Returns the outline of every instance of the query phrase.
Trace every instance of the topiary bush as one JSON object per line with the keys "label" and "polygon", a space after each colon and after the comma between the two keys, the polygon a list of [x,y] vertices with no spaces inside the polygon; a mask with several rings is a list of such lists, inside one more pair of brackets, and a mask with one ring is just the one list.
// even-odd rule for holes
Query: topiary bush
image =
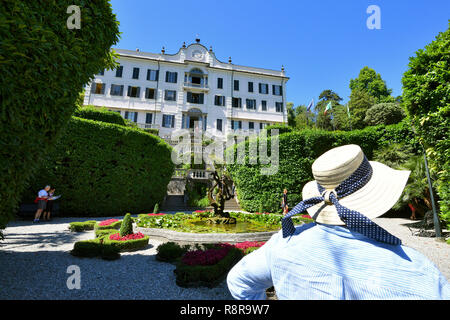
{"label": "topiary bush", "polygon": [[[90,81],[96,73],[105,68],[111,68],[115,66],[113,53],[109,49],[118,42],[119,30],[118,23],[108,0],[89,1],[71,0],[49,1],[31,1],[9,0],[0,2],[0,31],[1,47],[0,62],[2,73],[0,80],[0,94],[2,102],[0,117],[0,148],[2,152],[0,156],[0,229],[4,228],[9,220],[14,217],[21,196],[32,177],[37,171],[44,155],[58,139],[62,130],[71,116],[76,106],[76,102],[84,85]],[[68,29],[67,21],[70,16],[67,12],[69,5],[78,5],[81,12],[81,29]],[[45,184],[50,184],[49,180],[45,179]]]}
{"label": "topiary bush", "polygon": [[[270,212],[281,212],[281,206],[282,192],[285,187],[288,191],[288,199],[289,207],[292,208],[303,199],[301,194],[304,184],[314,179],[311,170],[311,166],[315,159],[325,152],[334,147],[349,144],[356,144],[360,146],[370,161],[373,157],[374,151],[391,143],[401,142],[411,146],[413,151],[417,151],[417,143],[408,123],[403,122],[394,125],[369,127],[362,130],[355,130],[347,132],[341,131],[334,132],[319,130],[309,130],[295,131],[279,135],[279,165],[277,173],[273,175],[262,175],[260,169],[268,165],[256,164],[250,164],[248,152],[249,142],[244,142],[246,152],[244,164],[227,164],[227,169],[230,173],[238,191],[239,202],[244,211],[255,212],[259,210],[262,202],[264,210]],[[269,150],[272,137],[268,137],[268,148]],[[235,155],[238,146],[233,146]],[[227,152],[232,151],[227,148]]]}
{"label": "topiary bush", "polygon": [[129,235],[133,233],[133,228],[132,224],[131,215],[128,213],[127,213],[124,218],[121,225],[119,233],[121,237],[123,237]]}
{"label": "topiary bush", "polygon": [[159,213],[159,203],[157,202],[154,206],[153,213]]}
{"label": "topiary bush", "polygon": [[102,237],[105,236],[117,233],[117,229],[95,229],[95,234],[96,238]]}
{"label": "topiary bush", "polygon": [[110,111],[104,107],[95,107],[91,105],[80,107],[76,109],[73,115],[80,118],[88,119],[121,125],[125,126],[125,121],[119,113],[112,111]]}
{"label": "topiary bush", "polygon": [[104,237],[103,243],[107,245],[110,245],[116,247],[120,252],[133,251],[137,250],[142,249],[148,246],[149,238],[149,236],[145,236],[142,238],[123,241],[112,240],[108,237],[112,235],[111,234],[109,235]]}
{"label": "topiary bush", "polygon": [[190,246],[188,245],[182,246],[174,242],[167,242],[162,244],[157,247],[157,252],[156,259],[160,261],[169,262],[173,262],[180,258],[181,256],[189,250]]}
{"label": "topiary bush", "polygon": [[147,212],[158,202],[162,201],[174,170],[174,165],[171,159],[171,147],[160,138],[140,130],[118,125],[73,117],[69,122],[64,134],[57,144],[55,149],[46,156],[43,164],[24,197],[23,201],[31,203],[36,196],[36,192],[42,185],[49,184],[54,185],[60,193],[64,195],[59,201],[60,205],[60,216],[117,216],[127,212],[134,213]]}

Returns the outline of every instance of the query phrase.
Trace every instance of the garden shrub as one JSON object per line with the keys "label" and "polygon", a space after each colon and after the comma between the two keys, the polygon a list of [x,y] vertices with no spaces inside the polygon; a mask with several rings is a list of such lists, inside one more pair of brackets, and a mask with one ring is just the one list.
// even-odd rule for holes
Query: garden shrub
{"label": "garden shrub", "polygon": [[372,106],[366,111],[366,115],[364,121],[367,124],[371,126],[378,125],[386,125],[395,124],[399,122],[405,118],[406,114],[402,107],[396,103],[380,103]]}
{"label": "garden shrub", "polygon": [[125,126],[125,121],[119,113],[112,111],[110,111],[104,107],[95,107],[91,105],[87,106],[80,107],[75,110],[74,116],[81,118],[110,123],[112,123]]}
{"label": "garden shrub", "polygon": [[450,74],[450,21],[447,30],[438,34],[434,41],[417,51],[415,56],[410,58],[408,69],[404,74],[402,79],[404,104],[420,139],[426,151],[429,163],[430,170],[438,176],[435,185],[439,198],[440,213],[450,229],[450,138],[450,92],[449,88]]}
{"label": "garden shrub", "polygon": [[[113,55],[109,48],[118,42],[119,30],[118,23],[108,0],[89,1],[71,0],[49,1],[33,1],[9,0],[0,2],[0,29],[1,49],[0,62],[2,73],[0,84],[0,93],[2,104],[2,111],[0,115],[0,148],[2,152],[0,158],[0,229],[4,228],[9,220],[13,218],[21,197],[33,175],[39,168],[44,154],[60,138],[60,132],[65,126],[76,106],[76,102],[84,85],[90,81],[96,73],[105,68],[113,68],[115,64]],[[67,10],[70,5],[79,5],[81,12],[81,29],[69,29],[66,24],[69,17]],[[43,185],[54,183],[45,179],[34,192],[34,196]]]}
{"label": "garden shrub", "polygon": [[154,206],[153,213],[159,213],[159,203],[157,202]]}
{"label": "garden shrub", "polygon": [[108,235],[117,233],[117,229],[95,229],[95,235],[98,239],[98,237],[106,236]]}
{"label": "garden shrub", "polygon": [[271,134],[271,130],[274,129],[278,130],[279,135],[280,134],[292,132],[295,130],[290,126],[278,124],[273,124],[275,125],[270,125],[265,128],[268,132],[268,136],[269,135]]}
{"label": "garden shrub", "polygon": [[153,128],[146,128],[142,130],[144,130],[144,131],[157,136],[159,135],[159,129]]}
{"label": "garden shrub", "polygon": [[58,142],[55,149],[47,155],[44,162],[24,198],[23,202],[32,202],[36,195],[36,190],[41,189],[43,185],[50,184],[55,187],[63,196],[59,201],[61,215],[74,216],[110,216],[121,215],[125,212],[136,213],[147,212],[158,202],[162,201],[174,170],[174,165],[171,159],[171,147],[160,138],[140,130],[108,123],[73,117],[69,122],[62,138]]}
{"label": "garden shrub", "polygon": [[128,213],[127,213],[124,218],[120,228],[120,232],[119,233],[121,237],[123,237],[129,235],[133,233],[133,228],[132,224],[131,215]]}
{"label": "garden shrub", "polygon": [[[249,164],[249,158],[248,151],[249,145],[248,141],[244,142],[246,151],[244,164],[226,164],[236,186],[240,205],[245,211],[254,212],[259,211],[261,202],[265,211],[274,212],[281,212],[281,206],[282,192],[285,187],[288,191],[288,204],[291,209],[302,200],[301,192],[304,185],[313,179],[311,166],[315,159],[328,150],[335,147],[348,144],[356,144],[360,146],[370,161],[373,157],[374,151],[391,143],[403,143],[411,146],[413,151],[417,151],[417,144],[409,125],[405,120],[396,125],[368,127],[362,130],[354,130],[349,132],[339,131],[333,132],[318,130],[309,130],[295,131],[279,135],[279,167],[277,173],[273,175],[262,175],[260,169],[268,165],[254,164]],[[272,137],[269,136],[267,144],[269,150]],[[233,146],[235,155],[237,146]],[[232,151],[227,148],[227,152]]]}
{"label": "garden shrub", "polygon": [[95,226],[95,230],[102,230],[113,229],[117,231],[121,226],[123,221],[119,220],[106,225],[101,225],[101,222],[98,222]]}
{"label": "garden shrub", "polygon": [[107,245],[110,245],[115,247],[121,252],[138,250],[144,248],[149,245],[148,244],[149,240],[149,236],[144,236],[143,238],[130,240],[123,241],[111,240],[109,238],[110,235],[104,237],[103,239],[103,243]]}
{"label": "garden shrub", "polygon": [[214,265],[185,265],[182,261],[178,261],[174,272],[176,275],[176,285],[183,287],[190,287],[205,286],[211,288],[217,286],[223,280],[234,265],[242,258],[243,254],[239,249],[232,247],[224,258]]}
{"label": "garden shrub", "polygon": [[105,260],[115,260],[120,258],[120,252],[119,248],[113,245],[103,244],[102,247],[101,254],[101,258]]}
{"label": "garden shrub", "polygon": [[101,255],[102,249],[102,244],[100,241],[101,237],[96,239],[90,240],[85,240],[76,242],[72,251],[71,252],[72,255],[80,257],[96,257],[100,255]]}
{"label": "garden shrub", "polygon": [[94,230],[95,227],[97,222],[92,220],[88,220],[90,221],[78,222],[73,222],[69,223],[69,230],[72,231],[76,232],[80,232],[88,230]]}
{"label": "garden shrub", "polygon": [[182,246],[174,242],[167,242],[162,244],[157,247],[157,252],[156,259],[160,261],[169,262],[173,262],[180,258],[183,254],[187,252],[190,246],[188,245]]}

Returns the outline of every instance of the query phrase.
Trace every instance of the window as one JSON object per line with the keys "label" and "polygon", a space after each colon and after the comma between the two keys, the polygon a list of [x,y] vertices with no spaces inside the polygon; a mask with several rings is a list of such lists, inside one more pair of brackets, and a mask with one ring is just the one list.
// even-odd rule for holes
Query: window
{"label": "window", "polygon": [[140,96],[140,87],[128,86],[128,91],[127,95],[130,97],[132,97],[139,98]]}
{"label": "window", "polygon": [[262,123],[261,121],[260,126],[260,130],[264,129],[267,125],[267,123]]}
{"label": "window", "polygon": [[123,96],[123,91],[124,87],[125,86],[121,85],[112,84],[111,86],[110,95],[113,96]]}
{"label": "window", "polygon": [[219,89],[223,89],[223,78],[218,78],[217,81],[217,88]]}
{"label": "window", "polygon": [[98,74],[98,75],[102,75],[103,77],[104,73],[104,69],[102,69]]}
{"label": "window", "polygon": [[273,85],[272,87],[273,95],[276,95],[281,96],[282,94],[282,86],[280,85]]}
{"label": "window", "polygon": [[239,91],[239,80],[234,80],[234,89],[235,91]]}
{"label": "window", "polygon": [[134,122],[137,122],[137,118],[138,114],[137,112],[131,112],[125,111],[125,119],[127,119]]}
{"label": "window", "polygon": [[276,112],[283,112],[283,103],[281,102],[276,102]]}
{"label": "window", "polygon": [[232,98],[232,107],[236,108],[240,108],[243,106],[241,105],[242,101],[241,98]]}
{"label": "window", "polygon": [[204,102],[204,95],[203,93],[199,93],[187,92],[187,102],[197,104],[203,104]]}
{"label": "window", "polygon": [[149,69],[147,71],[147,80],[152,81],[158,81],[159,77],[159,70],[155,70]]}
{"label": "window", "polygon": [[95,94],[104,94],[106,85],[105,83],[93,83],[91,88],[91,92]]}
{"label": "window", "polygon": [[254,122],[249,122],[249,130],[254,130]]}
{"label": "window", "polygon": [[256,110],[256,100],[252,99],[246,99],[246,105],[247,109],[251,109]]}
{"label": "window", "polygon": [[259,93],[262,94],[268,94],[268,84],[260,83],[259,84]]}
{"label": "window", "polygon": [[218,106],[225,106],[225,96],[215,95],[215,105]]}
{"label": "window", "polygon": [[133,71],[132,79],[139,79],[139,68],[135,67],[134,66]]}
{"label": "window", "polygon": [[242,121],[234,120],[231,121],[231,126],[232,130],[235,130],[242,129]]}
{"label": "window", "polygon": [[116,77],[122,78],[123,70],[123,66],[119,66],[116,70]]}
{"label": "window", "polygon": [[176,101],[176,91],[174,90],[165,90],[165,95],[164,100],[169,101]]}
{"label": "window", "polygon": [[217,130],[222,132],[222,119],[217,119],[216,122],[216,128]]}
{"label": "window", "polygon": [[145,98],[148,99],[155,99],[155,89],[151,88],[146,88]]}
{"label": "window", "polygon": [[177,83],[177,72],[173,72],[167,71],[166,74],[166,79],[165,81],[169,83]]}
{"label": "window", "polygon": [[248,82],[248,92],[254,92],[253,87],[253,82]]}
{"label": "window", "polygon": [[163,114],[163,116],[162,127],[169,128],[174,128],[175,118],[175,116],[173,115],[169,115]]}
{"label": "window", "polygon": [[153,116],[152,118],[153,114],[151,113],[146,113],[146,124],[152,124]]}
{"label": "window", "polygon": [[262,100],[261,103],[261,110],[263,111],[267,111],[267,102],[266,100]]}

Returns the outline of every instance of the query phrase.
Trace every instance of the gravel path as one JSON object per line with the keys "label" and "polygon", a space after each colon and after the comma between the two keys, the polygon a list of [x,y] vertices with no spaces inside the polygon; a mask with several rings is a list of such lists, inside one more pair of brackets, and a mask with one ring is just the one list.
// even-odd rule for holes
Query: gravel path
{"label": "gravel path", "polygon": [[[75,233],[68,230],[68,222],[90,220],[81,218],[57,218],[53,221],[34,224],[29,221],[12,221],[4,231],[5,240],[0,242],[0,299],[152,299],[175,300],[232,299],[225,282],[215,288],[181,288],[175,285],[174,265],[155,261],[156,247],[163,241],[151,239],[147,249],[129,253],[122,253],[120,260],[108,261],[97,258],[78,258],[68,254],[76,241],[94,238],[94,231]],[[434,262],[445,276],[450,280],[450,245],[431,238],[414,237],[405,225],[411,223],[409,219],[387,218],[377,218],[376,222],[401,239],[405,245],[412,247],[421,252]],[[69,290],[66,284],[68,277],[72,275],[66,272],[70,265],[79,265],[81,273],[81,289]],[[105,217],[97,220],[109,219]]]}

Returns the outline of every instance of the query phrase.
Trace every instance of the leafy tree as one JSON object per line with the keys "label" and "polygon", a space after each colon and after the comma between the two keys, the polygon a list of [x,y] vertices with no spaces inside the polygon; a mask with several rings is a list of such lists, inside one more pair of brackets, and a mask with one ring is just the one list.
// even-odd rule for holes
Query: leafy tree
{"label": "leafy tree", "polygon": [[365,127],[367,125],[364,121],[366,115],[366,111],[376,103],[387,102],[395,102],[395,98],[391,96],[392,90],[387,88],[385,81],[381,77],[375,70],[366,66],[361,69],[357,78],[350,80],[350,86],[351,92],[349,105],[352,121],[352,129],[360,129]]}
{"label": "leafy tree", "polygon": [[440,199],[439,203],[441,215],[450,228],[450,191],[448,187],[450,183],[450,89],[450,20],[449,28],[445,31],[438,34],[434,41],[417,51],[415,56],[410,58],[409,67],[402,78],[403,88],[403,102],[412,120],[418,135],[426,150],[431,170],[437,175],[437,191]]}
{"label": "leafy tree", "polygon": [[392,92],[392,89],[388,89],[385,82],[381,77],[375,70],[366,66],[361,69],[358,78],[350,80],[350,88],[352,91],[357,90],[362,90],[368,93],[372,97],[376,98],[377,102],[382,100],[390,96]]}
{"label": "leafy tree", "polygon": [[[317,113],[316,122],[316,127],[326,130],[333,130],[333,123],[331,122],[331,118],[334,113],[335,108],[340,105],[340,101],[344,100],[338,95],[338,94],[331,90],[328,89],[323,91],[319,96],[319,102],[316,104],[315,109]],[[325,115],[324,112],[326,107],[329,102],[333,103],[332,104],[332,110]]]}
{"label": "leafy tree", "polygon": [[286,106],[287,106],[288,124],[289,126],[294,127],[295,127],[295,123],[296,113],[294,106],[295,105],[291,102],[287,102]]}
{"label": "leafy tree", "polygon": [[295,110],[296,112],[295,122],[295,126],[297,129],[301,129],[312,128],[314,125],[314,113],[310,110],[308,111],[306,106],[302,105],[298,105]]}
{"label": "leafy tree", "polygon": [[368,94],[370,93],[360,89],[356,89],[351,92],[350,99],[348,103],[350,109],[352,129],[363,129],[366,125],[364,121],[366,112],[370,107],[376,103],[376,99]]}
{"label": "leafy tree", "polygon": [[[111,46],[117,43],[119,35],[118,23],[108,0],[86,1],[73,0],[39,1],[8,0],[0,2],[0,33],[1,45],[0,62],[2,74],[0,82],[0,94],[2,102],[0,117],[0,148],[3,152],[0,156],[0,229],[4,228],[15,212],[21,195],[29,181],[37,170],[46,151],[54,145],[76,107],[76,103],[83,86],[91,80],[94,74],[105,68],[114,68],[115,64]],[[67,8],[72,5],[79,5],[81,12],[81,29],[69,29],[66,24],[68,19]]]}
{"label": "leafy tree", "polygon": [[365,119],[364,120],[367,125],[378,125],[382,124],[386,125],[393,124],[400,122],[406,115],[402,107],[395,103],[380,103],[371,107],[367,110]]}

